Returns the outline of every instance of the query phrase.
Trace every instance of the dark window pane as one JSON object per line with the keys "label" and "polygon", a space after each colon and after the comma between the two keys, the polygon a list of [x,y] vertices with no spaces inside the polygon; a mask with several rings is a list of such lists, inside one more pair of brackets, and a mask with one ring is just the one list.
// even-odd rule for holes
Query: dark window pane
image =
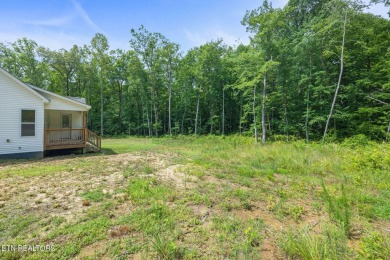
{"label": "dark window pane", "polygon": [[21,136],[35,136],[35,124],[22,124],[21,131]]}
{"label": "dark window pane", "polygon": [[70,128],[70,115],[62,115],[62,128]]}
{"label": "dark window pane", "polygon": [[35,123],[35,110],[22,110],[22,123]]}

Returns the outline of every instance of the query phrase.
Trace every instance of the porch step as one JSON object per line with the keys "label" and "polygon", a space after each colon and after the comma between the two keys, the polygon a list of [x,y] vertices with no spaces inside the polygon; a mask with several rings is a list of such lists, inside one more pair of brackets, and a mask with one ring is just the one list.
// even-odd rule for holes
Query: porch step
{"label": "porch step", "polygon": [[101,150],[101,137],[100,137],[94,133],[87,129],[86,132],[86,137],[87,135],[86,141],[86,145],[87,151],[100,152]]}
{"label": "porch step", "polygon": [[96,152],[101,152],[101,149],[98,147],[90,143],[87,143],[86,148],[87,152],[94,152],[98,153]]}

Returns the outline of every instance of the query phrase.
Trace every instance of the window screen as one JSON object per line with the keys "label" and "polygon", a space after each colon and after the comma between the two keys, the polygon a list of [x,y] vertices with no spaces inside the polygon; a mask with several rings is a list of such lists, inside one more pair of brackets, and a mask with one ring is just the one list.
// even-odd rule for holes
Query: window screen
{"label": "window screen", "polygon": [[35,136],[35,110],[22,110],[21,117],[21,136]]}
{"label": "window screen", "polygon": [[62,120],[61,120],[62,122],[62,128],[71,128],[71,115],[62,115],[61,119],[62,118]]}

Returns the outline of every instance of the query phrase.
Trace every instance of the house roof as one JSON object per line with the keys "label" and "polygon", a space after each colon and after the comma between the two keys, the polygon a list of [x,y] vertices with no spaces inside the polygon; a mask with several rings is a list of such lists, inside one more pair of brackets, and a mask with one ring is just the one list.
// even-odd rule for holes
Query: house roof
{"label": "house roof", "polygon": [[47,94],[52,95],[58,98],[69,102],[76,105],[81,106],[87,109],[88,110],[92,107],[88,105],[81,101],[82,100],[83,100],[82,98],[70,97],[66,97],[59,95],[47,90],[42,89],[38,87],[34,86],[30,84],[27,84],[30,88],[34,90],[34,92],[38,92],[36,93],[42,92]]}
{"label": "house roof", "polygon": [[28,91],[32,93],[34,95],[41,99],[44,103],[49,103],[50,101],[45,97],[32,89],[26,84],[20,80],[16,77],[12,75],[8,72],[0,67],[0,72],[1,72],[7,76],[12,80],[14,81],[19,85],[24,88]]}
{"label": "house roof", "polygon": [[23,82],[2,68],[0,66],[0,72],[1,72],[17,83],[19,85],[24,88],[31,93],[39,98],[45,103],[50,103],[50,99],[41,94],[41,93],[45,93],[56,97],[62,100],[64,100],[75,105],[81,106],[82,107],[88,110],[92,107],[86,104],[85,103],[85,99],[81,98],[71,97],[65,97],[54,93],[29,84]]}

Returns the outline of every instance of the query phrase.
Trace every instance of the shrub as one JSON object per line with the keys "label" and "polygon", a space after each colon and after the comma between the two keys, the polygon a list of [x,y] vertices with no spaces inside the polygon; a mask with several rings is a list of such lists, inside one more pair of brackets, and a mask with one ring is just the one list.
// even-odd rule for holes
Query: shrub
{"label": "shrub", "polygon": [[363,134],[359,134],[345,139],[344,140],[342,143],[343,146],[349,147],[351,148],[362,147],[366,146],[370,144],[370,141],[368,137],[367,137]]}

